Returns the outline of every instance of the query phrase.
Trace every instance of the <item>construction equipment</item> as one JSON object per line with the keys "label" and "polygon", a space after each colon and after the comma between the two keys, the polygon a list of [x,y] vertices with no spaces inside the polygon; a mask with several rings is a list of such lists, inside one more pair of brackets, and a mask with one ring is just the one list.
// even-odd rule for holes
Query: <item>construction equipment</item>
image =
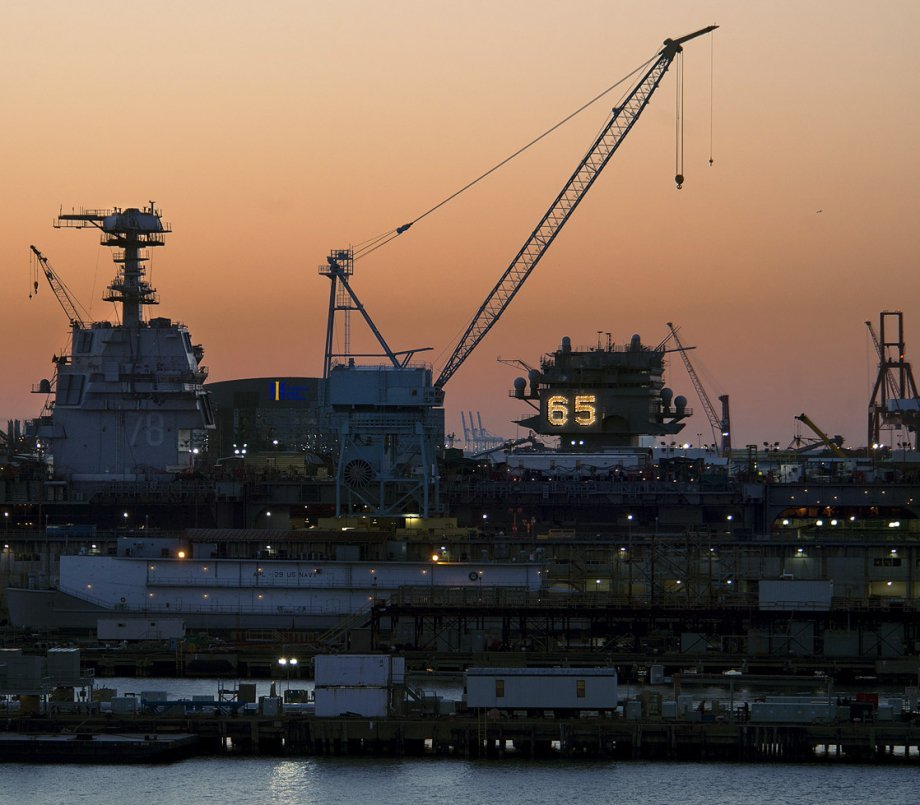
{"label": "construction equipment", "polygon": [[[54,294],[69,320],[71,327],[78,328],[84,327],[83,319],[76,307],[84,308],[72,296],[69,290],[53,269],[47,259],[35,245],[29,245],[34,256],[35,268],[39,268],[46,278]],[[37,278],[33,278],[34,293],[37,294],[39,284]]]}
{"label": "construction equipment", "polygon": [[[835,457],[842,458],[846,457],[846,453],[842,449],[843,438],[838,435],[830,437],[811,420],[805,413],[801,413],[793,418],[803,423],[817,436],[820,441]],[[800,451],[811,449],[812,445],[800,448]]]}
{"label": "construction equipment", "polygon": [[719,397],[722,407],[722,416],[718,415],[687,354],[689,348],[684,346],[678,335],[677,328],[669,321],[667,326],[677,346],[677,350],[683,361],[688,374],[709,420],[714,439],[714,444],[720,444],[720,455],[728,455],[731,450],[731,435],[729,405],[728,395],[723,395]]}
{"label": "construction equipment", "polygon": [[[714,25],[675,40],[665,40],[664,47],[651,61],[652,65],[613,113],[603,130],[471,322],[436,382],[429,368],[409,365],[418,348],[399,353],[391,349],[350,285],[356,251],[347,249],[333,251],[318,271],[331,280],[324,361],[324,372],[327,415],[338,432],[339,449],[336,465],[336,513],[369,512],[379,516],[398,516],[410,512],[427,516],[430,508],[439,509],[439,487],[436,456],[443,446],[444,422],[443,387],[501,315],[641,114],[673,60],[681,53],[683,43],[716,29]],[[382,350],[382,354],[360,355],[351,351],[349,317],[352,311],[360,313]],[[335,321],[341,315],[344,320],[344,349],[340,352],[335,349]],[[355,358],[381,358],[383,366],[361,366]],[[476,436],[481,442],[484,431],[480,423]],[[396,235],[406,230],[410,224],[396,229]],[[470,429],[477,431],[470,416]]]}
{"label": "construction equipment", "polygon": [[653,64],[629,93],[622,105],[614,108],[610,119],[561,191],[470,322],[435,383],[435,388],[442,389],[501,316],[617,149],[643,112],[672,62],[681,52],[684,43],[714,30],[718,27],[713,25],[674,40],[667,39]]}

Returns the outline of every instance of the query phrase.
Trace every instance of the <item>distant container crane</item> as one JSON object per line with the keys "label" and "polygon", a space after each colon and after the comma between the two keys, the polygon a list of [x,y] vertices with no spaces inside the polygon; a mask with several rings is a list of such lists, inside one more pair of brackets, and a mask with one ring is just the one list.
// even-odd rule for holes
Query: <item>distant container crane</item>
{"label": "distant container crane", "polygon": [[[878,373],[870,398],[868,410],[868,447],[876,446],[881,443],[881,431],[884,427],[896,429],[903,428],[915,435],[920,424],[920,399],[910,363],[905,357],[906,348],[903,325],[903,313],[899,311],[882,311],[880,316],[878,337],[868,320],[866,324],[879,358]],[[916,435],[906,441],[909,447],[916,447]]]}
{"label": "distant container crane", "polygon": [[473,411],[468,411],[469,425],[467,423],[467,417],[461,409],[461,421],[463,432],[465,452],[475,454],[487,452],[506,444],[507,440],[503,437],[489,432],[484,428],[480,412],[476,412],[475,421]]}

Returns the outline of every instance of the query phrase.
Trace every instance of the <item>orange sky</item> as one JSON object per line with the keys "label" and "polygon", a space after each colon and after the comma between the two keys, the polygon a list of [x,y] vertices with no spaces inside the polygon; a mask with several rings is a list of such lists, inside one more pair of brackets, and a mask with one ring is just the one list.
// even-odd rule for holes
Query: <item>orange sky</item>
{"label": "orange sky", "polygon": [[[448,430],[460,431],[459,410],[479,410],[489,430],[514,436],[510,420],[528,412],[506,396],[517,372],[496,362],[497,355],[535,363],[565,335],[586,346],[600,329],[623,343],[635,332],[654,345],[677,322],[711,396],[731,394],[736,443],[791,440],[795,414],[805,411],[827,431],[864,445],[866,406],[876,367],[863,322],[885,309],[905,310],[909,357],[920,356],[916,225],[920,215],[920,110],[914,37],[920,28],[920,4],[907,0],[869,5],[863,2],[489,2],[163,2],[150,4],[7,1],[0,41],[0,80],[3,102],[0,255],[3,277],[1,420],[36,416],[43,399],[29,394],[67,340],[67,320],[46,286],[29,301],[29,243],[35,243],[97,319],[113,316],[99,297],[115,269],[93,233],[51,229],[58,208],[139,206],[154,198],[175,232],[154,257],[152,279],[163,303],[154,313],[185,321],[205,348],[212,379],[320,374],[328,287],[316,271],[328,250],[359,242],[415,217],[648,59],[666,36],[679,36],[715,22],[714,168],[709,167],[709,42],[698,40],[686,48],[686,186],[674,191],[674,75],[669,73],[650,107],[500,322],[447,386]],[[570,174],[606,117],[603,103],[358,266],[355,287],[394,349],[425,346],[439,371],[458,335]],[[692,443],[709,429],[682,366],[676,361],[669,383],[698,410],[683,433]]]}

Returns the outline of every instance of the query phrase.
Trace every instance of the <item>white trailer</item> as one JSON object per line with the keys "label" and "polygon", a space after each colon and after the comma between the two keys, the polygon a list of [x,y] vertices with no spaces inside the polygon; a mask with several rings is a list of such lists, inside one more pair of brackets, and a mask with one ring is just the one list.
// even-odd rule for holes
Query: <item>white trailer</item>
{"label": "white trailer", "polygon": [[466,705],[472,709],[585,711],[590,710],[616,710],[618,703],[617,673],[615,667],[597,668],[471,668],[466,671]]}
{"label": "white trailer", "polygon": [[314,659],[314,678],[316,687],[336,687],[355,686],[382,687],[405,684],[405,658],[386,655],[317,655]]}

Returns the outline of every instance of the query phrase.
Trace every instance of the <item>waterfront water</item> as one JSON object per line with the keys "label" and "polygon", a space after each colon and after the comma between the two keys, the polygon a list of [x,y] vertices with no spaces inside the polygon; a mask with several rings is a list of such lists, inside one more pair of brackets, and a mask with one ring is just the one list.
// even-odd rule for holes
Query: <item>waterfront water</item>
{"label": "waterfront water", "polygon": [[86,803],[90,805],[228,803],[295,803],[331,805],[414,805],[422,803],[480,804],[491,803],[634,803],[703,805],[833,803],[912,805],[917,801],[918,777],[917,768],[825,765],[718,764],[623,762],[572,762],[474,761],[431,759],[324,758],[294,759],[221,758],[192,760],[165,766],[46,766],[0,765],[0,802],[27,805]]}
{"label": "waterfront water", "polygon": [[[89,805],[233,803],[412,805],[419,803],[506,803],[635,803],[705,805],[768,803],[775,805],[806,803],[915,804],[919,780],[916,765],[883,767],[828,763],[794,764],[678,763],[665,762],[541,760],[468,760],[432,758],[258,758],[232,757],[195,759],[169,765],[91,766],[0,764],[0,805],[82,803]],[[217,695],[217,680],[119,678],[97,680],[97,686],[114,687],[120,693],[162,690],[170,700],[200,694]],[[312,688],[312,682],[293,680],[276,683],[281,688]],[[450,696],[453,686],[424,685],[427,689]],[[271,682],[257,681],[257,695],[268,695]]]}

